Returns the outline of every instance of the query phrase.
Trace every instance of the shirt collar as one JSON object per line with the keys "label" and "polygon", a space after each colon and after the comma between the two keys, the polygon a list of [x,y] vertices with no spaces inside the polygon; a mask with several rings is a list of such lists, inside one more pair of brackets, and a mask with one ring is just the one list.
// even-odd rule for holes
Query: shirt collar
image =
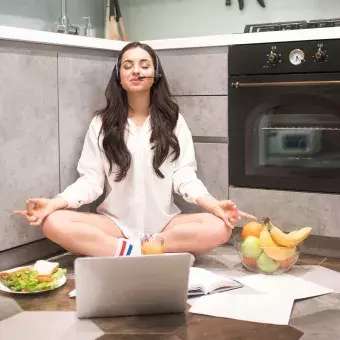
{"label": "shirt collar", "polygon": [[149,114],[144,122],[142,126],[138,126],[133,122],[132,118],[128,117],[127,121],[128,127],[129,132],[133,134],[138,134],[136,133],[142,132],[146,133],[150,131],[151,129],[151,122],[150,124],[151,115]]}

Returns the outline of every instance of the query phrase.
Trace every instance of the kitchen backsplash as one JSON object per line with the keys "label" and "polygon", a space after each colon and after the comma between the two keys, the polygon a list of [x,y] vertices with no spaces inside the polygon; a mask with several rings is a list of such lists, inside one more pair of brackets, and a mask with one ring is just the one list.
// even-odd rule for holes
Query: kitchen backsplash
{"label": "kitchen backsplash", "polygon": [[[308,20],[340,17],[340,0],[264,0],[267,8],[262,8],[256,0],[246,1],[243,10],[239,10],[238,0],[231,0],[232,6],[225,6],[225,0],[120,0],[120,5],[126,30],[130,40],[139,40],[162,39],[184,37],[214,35],[243,32],[245,25],[249,24],[298,20]],[[34,29],[54,32],[61,12],[61,0],[0,0],[0,25]],[[105,0],[67,0],[67,13],[72,24],[80,26],[82,36],[85,23],[84,16],[91,16],[92,24],[94,29],[93,36],[103,39],[104,27]]]}
{"label": "kitchen backsplash", "polygon": [[[0,25],[9,26],[55,32],[58,21],[61,14],[61,0],[16,0],[12,1],[4,0],[0,0]],[[84,36],[83,29],[86,24],[85,20],[82,17],[90,16],[93,27],[93,34],[95,37],[102,38],[104,33],[105,5],[105,0],[67,0],[67,14],[72,24],[80,27],[80,34]]]}
{"label": "kitchen backsplash", "polygon": [[238,0],[231,0],[233,6],[229,7],[225,6],[225,0],[130,0],[121,1],[121,7],[129,39],[138,40],[161,39],[183,37],[213,35],[232,33],[242,33],[246,24],[300,20],[308,20],[340,17],[340,0],[264,0],[267,8],[262,8],[256,0],[244,0],[244,10],[239,11]]}

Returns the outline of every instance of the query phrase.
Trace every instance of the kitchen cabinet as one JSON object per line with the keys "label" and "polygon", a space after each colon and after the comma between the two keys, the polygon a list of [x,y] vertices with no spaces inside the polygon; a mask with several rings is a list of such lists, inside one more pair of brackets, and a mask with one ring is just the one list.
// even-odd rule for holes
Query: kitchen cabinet
{"label": "kitchen cabinet", "polygon": [[48,52],[33,52],[29,50],[2,48],[0,54],[1,73],[0,78],[0,184],[0,218],[1,222],[0,231],[0,251],[19,246],[40,239],[44,237],[39,228],[29,226],[23,217],[11,214],[14,209],[24,209],[26,198],[35,196],[52,197],[58,193],[59,187],[58,134],[57,63],[57,54]]}
{"label": "kitchen cabinet", "polygon": [[[210,193],[217,199],[227,199],[229,186],[228,181],[228,144],[218,143],[195,143],[195,149],[197,164],[197,176],[205,185]],[[198,207],[192,204],[188,203],[182,198],[176,195],[176,203],[183,212],[201,212],[202,210]]]}
{"label": "kitchen cabinet", "polygon": [[216,96],[213,95],[209,96],[176,96],[175,99],[179,106],[181,113],[185,119],[193,136],[204,137],[218,137],[220,141],[224,139],[228,136],[228,96],[225,95],[221,96]]}
{"label": "kitchen cabinet", "polygon": [[163,67],[168,81],[169,81],[171,93],[175,95],[227,95],[228,89],[228,52],[227,48],[214,49],[212,48],[199,51],[192,49],[186,51],[178,50],[171,51],[170,56],[167,52],[159,53],[161,61]]}
{"label": "kitchen cabinet", "polygon": [[86,132],[93,117],[94,112],[106,104],[104,93],[114,66],[115,58],[109,57],[95,57],[60,54],[58,58],[59,107],[60,131],[60,175],[61,191],[78,179],[77,164],[80,157]]}

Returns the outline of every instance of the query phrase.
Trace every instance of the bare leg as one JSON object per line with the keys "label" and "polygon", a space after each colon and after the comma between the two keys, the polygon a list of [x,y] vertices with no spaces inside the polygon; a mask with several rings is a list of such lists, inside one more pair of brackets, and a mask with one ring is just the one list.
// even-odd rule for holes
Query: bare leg
{"label": "bare leg", "polygon": [[77,212],[68,210],[60,210],[53,213],[46,218],[42,226],[42,230],[45,236],[62,247],[70,251],[84,255],[91,256],[113,256],[116,250],[117,244],[117,238],[123,238],[125,237],[118,227],[109,217],[97,214]]}
{"label": "bare leg", "polygon": [[224,221],[212,214],[206,213],[200,213],[196,214],[181,214],[175,217],[164,229],[161,234],[164,238],[164,242],[165,252],[189,252],[196,256],[199,255],[204,254],[217,247],[227,242],[231,235],[231,229],[225,225]]}

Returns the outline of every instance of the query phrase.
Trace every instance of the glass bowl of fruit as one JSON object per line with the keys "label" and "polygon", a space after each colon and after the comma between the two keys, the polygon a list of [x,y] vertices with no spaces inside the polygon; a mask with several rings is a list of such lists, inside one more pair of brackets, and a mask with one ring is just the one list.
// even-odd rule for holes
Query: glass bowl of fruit
{"label": "glass bowl of fruit", "polygon": [[234,245],[237,250],[242,265],[247,269],[255,273],[272,274],[277,274],[285,272],[292,268],[299,258],[300,254],[300,250],[302,243],[310,234],[311,228],[307,227],[287,233],[281,231],[278,227],[274,226],[268,217],[265,217],[262,224],[252,221],[246,224],[242,229],[242,233],[234,236]]}

